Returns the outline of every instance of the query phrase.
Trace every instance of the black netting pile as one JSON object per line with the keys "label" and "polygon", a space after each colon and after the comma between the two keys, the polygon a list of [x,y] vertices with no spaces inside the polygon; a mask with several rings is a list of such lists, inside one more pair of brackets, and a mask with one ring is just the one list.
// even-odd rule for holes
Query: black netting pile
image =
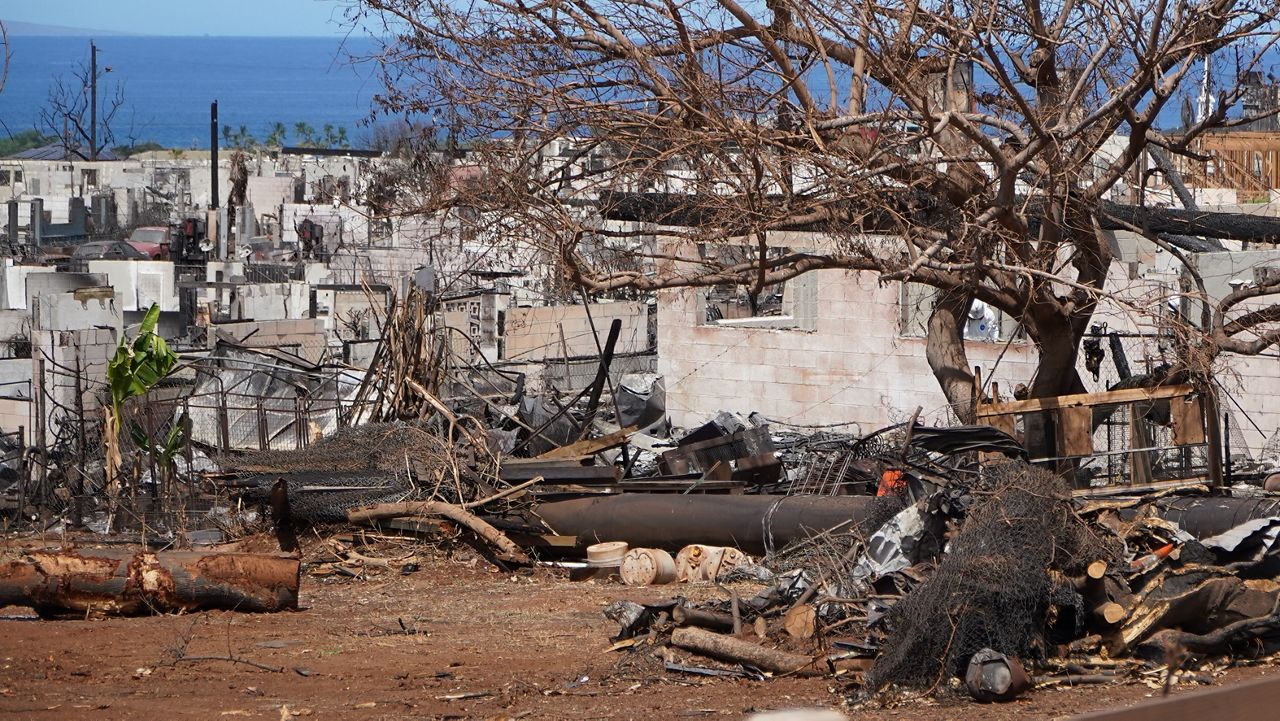
{"label": "black netting pile", "polygon": [[876,690],[890,684],[921,688],[932,687],[948,674],[960,675],[973,653],[985,647],[1022,659],[1043,658],[1048,642],[1049,625],[1059,625],[1067,609],[1078,615],[1083,605],[1074,591],[1054,579],[1081,573],[1090,562],[1101,559],[1114,560],[1117,552],[1073,513],[1067,484],[1049,472],[1021,463],[1008,463],[992,468],[981,486],[971,489],[977,500],[932,576],[897,603],[884,618],[889,633],[882,652],[866,679],[867,689]]}
{"label": "black netting pile", "polygon": [[250,452],[222,461],[223,468],[234,471],[285,473],[295,471],[359,472],[377,470],[402,473],[416,464],[434,466],[444,460],[451,452],[449,445],[427,425],[414,422],[392,422],[388,423],[373,423],[344,428],[301,449],[293,450],[267,450]]}
{"label": "black netting pile", "polygon": [[434,496],[455,502],[470,500],[469,488],[460,488],[452,473],[453,449],[431,429],[419,423],[394,422],[369,424],[344,429],[303,449],[286,451],[276,450],[252,452],[223,460],[223,466],[258,484],[244,495],[249,502],[265,502],[274,483],[282,477],[288,481],[291,516],[296,520],[314,522],[345,522],[347,508]]}

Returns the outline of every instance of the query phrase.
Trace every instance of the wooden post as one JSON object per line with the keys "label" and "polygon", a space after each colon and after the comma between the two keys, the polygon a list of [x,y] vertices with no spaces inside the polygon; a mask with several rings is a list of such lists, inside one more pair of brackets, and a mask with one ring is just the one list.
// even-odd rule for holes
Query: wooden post
{"label": "wooden post", "polygon": [[1222,430],[1219,421],[1220,417],[1218,399],[1214,388],[1210,385],[1203,394],[1204,404],[1204,414],[1206,418],[1207,450],[1207,459],[1208,471],[1211,485],[1215,490],[1224,487]]}
{"label": "wooden post", "polygon": [[83,389],[81,383],[81,355],[77,344],[76,352],[75,385],[74,389],[78,428],[78,448],[79,464],[74,474],[76,479],[71,483],[72,501],[72,527],[77,528],[83,527],[84,476],[83,474],[87,464],[87,441],[85,409],[83,402]]}

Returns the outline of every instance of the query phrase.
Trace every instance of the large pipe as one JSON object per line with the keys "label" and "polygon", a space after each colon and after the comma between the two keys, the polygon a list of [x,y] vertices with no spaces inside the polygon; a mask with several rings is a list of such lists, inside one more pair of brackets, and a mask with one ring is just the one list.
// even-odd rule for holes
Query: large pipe
{"label": "large pipe", "polygon": [[885,515],[875,511],[884,503],[870,496],[840,496],[828,497],[757,495],[689,495],[637,493],[542,503],[532,510],[557,534],[577,536],[579,547],[605,541],[623,541],[635,546],[677,550],[689,544],[732,546],[751,554],[759,555],[842,524],[857,528]]}
{"label": "large pipe", "polygon": [[1280,517],[1280,498],[1270,497],[1237,498],[1227,497],[1184,497],[1169,499],[1158,503],[1161,517],[1180,526],[1186,532],[1199,539],[1208,538],[1225,532],[1248,521],[1263,518]]}

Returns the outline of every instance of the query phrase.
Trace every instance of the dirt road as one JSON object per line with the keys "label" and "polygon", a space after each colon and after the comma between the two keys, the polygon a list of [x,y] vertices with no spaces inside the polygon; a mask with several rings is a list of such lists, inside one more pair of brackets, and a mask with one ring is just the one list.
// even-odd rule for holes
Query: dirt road
{"label": "dirt road", "polygon": [[[651,656],[605,651],[616,628],[600,614],[604,605],[616,599],[657,600],[690,587],[632,589],[620,585],[571,582],[547,570],[513,575],[496,572],[482,562],[466,563],[437,556],[412,575],[385,574],[360,581],[303,579],[303,611],[270,615],[214,613],[148,618],[40,621],[24,609],[0,609],[0,717],[37,720],[178,719],[647,719],[741,718],[753,710],[808,706],[840,707],[851,691],[831,679],[781,679],[764,682],[679,676],[663,672]],[[1140,685],[1041,691],[1013,704],[986,707],[960,698],[888,708],[846,710],[853,719],[1001,719],[1062,718],[1081,711],[1140,701],[1153,691]],[[1255,678],[1266,669],[1231,670],[1219,683]],[[222,660],[174,660],[221,656],[282,668],[279,672]]]}

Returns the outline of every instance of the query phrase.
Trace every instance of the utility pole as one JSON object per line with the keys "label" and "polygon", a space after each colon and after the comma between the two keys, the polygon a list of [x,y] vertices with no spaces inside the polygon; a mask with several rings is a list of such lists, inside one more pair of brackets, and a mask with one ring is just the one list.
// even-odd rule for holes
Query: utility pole
{"label": "utility pole", "polygon": [[97,63],[97,51],[96,44],[91,39],[91,80],[90,78],[91,90],[90,151],[90,160],[97,160],[98,151],[97,144],[97,82],[98,78]]}
{"label": "utility pole", "polygon": [[215,209],[219,207],[219,198],[218,178],[219,174],[218,161],[218,103],[216,99],[211,103],[210,112],[210,145],[211,191],[209,209]]}

